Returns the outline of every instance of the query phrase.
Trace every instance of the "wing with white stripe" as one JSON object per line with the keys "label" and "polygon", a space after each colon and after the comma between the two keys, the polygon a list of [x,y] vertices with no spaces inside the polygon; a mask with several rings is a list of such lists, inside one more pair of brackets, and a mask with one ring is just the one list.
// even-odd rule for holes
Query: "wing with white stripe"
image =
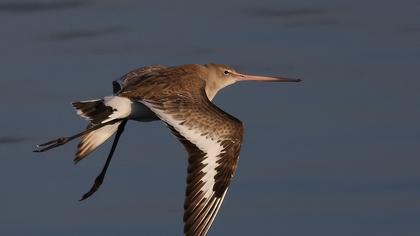
{"label": "wing with white stripe", "polygon": [[184,206],[184,234],[190,236],[204,236],[209,229],[221,205],[232,177],[236,168],[243,135],[243,127],[241,122],[232,116],[222,111],[209,101],[203,89],[199,94],[173,94],[160,99],[152,99],[142,98],[140,101],[151,109],[161,120],[165,122],[185,147],[188,152],[188,170],[186,196]]}

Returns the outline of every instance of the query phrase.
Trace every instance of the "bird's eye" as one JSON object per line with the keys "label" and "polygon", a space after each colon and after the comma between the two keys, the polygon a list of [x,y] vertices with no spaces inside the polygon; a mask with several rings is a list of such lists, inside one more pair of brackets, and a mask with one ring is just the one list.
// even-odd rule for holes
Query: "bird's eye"
{"label": "bird's eye", "polygon": [[228,75],[230,72],[226,70],[224,72],[225,75]]}

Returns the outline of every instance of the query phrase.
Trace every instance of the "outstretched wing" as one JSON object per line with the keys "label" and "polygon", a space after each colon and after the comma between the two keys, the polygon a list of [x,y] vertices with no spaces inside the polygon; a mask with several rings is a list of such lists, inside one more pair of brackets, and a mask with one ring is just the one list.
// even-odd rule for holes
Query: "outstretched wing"
{"label": "outstretched wing", "polygon": [[[95,150],[109,138],[116,132],[121,122],[116,122],[118,123],[108,125],[92,131],[82,136],[80,141],[77,147],[77,150],[75,155],[74,162],[77,163]],[[92,128],[94,126],[90,123],[89,122],[86,129]]]}
{"label": "outstretched wing", "polygon": [[116,94],[124,88],[125,86],[134,81],[144,80],[145,79],[155,75],[155,72],[157,72],[168,67],[161,65],[150,65],[152,66],[147,66],[136,69],[129,72],[120,78],[116,80],[114,80],[112,84],[113,86],[113,93]]}
{"label": "outstretched wing", "polygon": [[149,98],[144,97],[139,100],[151,109],[161,120],[165,122],[185,147],[188,153],[188,170],[186,196],[184,206],[184,234],[190,236],[204,236],[209,229],[221,205],[236,168],[243,135],[243,127],[241,122],[237,119],[218,108],[208,100],[203,88],[195,94],[187,93],[176,93],[159,98],[153,96]]}

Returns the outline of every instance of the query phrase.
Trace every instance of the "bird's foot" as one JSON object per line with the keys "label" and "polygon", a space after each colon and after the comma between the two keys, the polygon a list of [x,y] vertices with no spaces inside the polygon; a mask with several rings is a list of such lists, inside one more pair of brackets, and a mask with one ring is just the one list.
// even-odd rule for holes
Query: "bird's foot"
{"label": "bird's foot", "polygon": [[102,184],[105,176],[102,172],[101,174],[97,176],[93,185],[89,191],[83,195],[81,199],[78,201],[82,201],[88,198],[96,192]]}
{"label": "bird's foot", "polygon": [[33,152],[43,152],[51,149],[65,144],[69,141],[70,141],[68,137],[64,137],[49,141],[45,143],[38,145],[37,146],[38,149],[33,150]]}

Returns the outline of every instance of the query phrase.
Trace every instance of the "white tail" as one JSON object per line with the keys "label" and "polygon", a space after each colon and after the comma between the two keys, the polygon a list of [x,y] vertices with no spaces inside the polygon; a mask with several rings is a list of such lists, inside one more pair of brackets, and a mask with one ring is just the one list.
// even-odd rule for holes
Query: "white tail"
{"label": "white tail", "polygon": [[[126,98],[115,96],[110,96],[103,99],[92,100],[73,102],[72,105],[76,109],[78,114],[89,121],[90,123],[87,128],[116,119],[127,118],[131,113],[131,101]],[[100,128],[83,135],[77,149],[76,155],[74,160],[76,163],[81,160],[95,150],[116,132],[121,121]]]}
{"label": "white tail", "polygon": [[78,114],[83,117],[89,121],[93,124],[97,124],[104,123],[111,120],[115,119],[119,119],[128,117],[131,113],[132,108],[131,107],[132,103],[129,99],[117,96],[109,96],[102,99],[92,100],[73,102],[72,105],[76,109]]}

